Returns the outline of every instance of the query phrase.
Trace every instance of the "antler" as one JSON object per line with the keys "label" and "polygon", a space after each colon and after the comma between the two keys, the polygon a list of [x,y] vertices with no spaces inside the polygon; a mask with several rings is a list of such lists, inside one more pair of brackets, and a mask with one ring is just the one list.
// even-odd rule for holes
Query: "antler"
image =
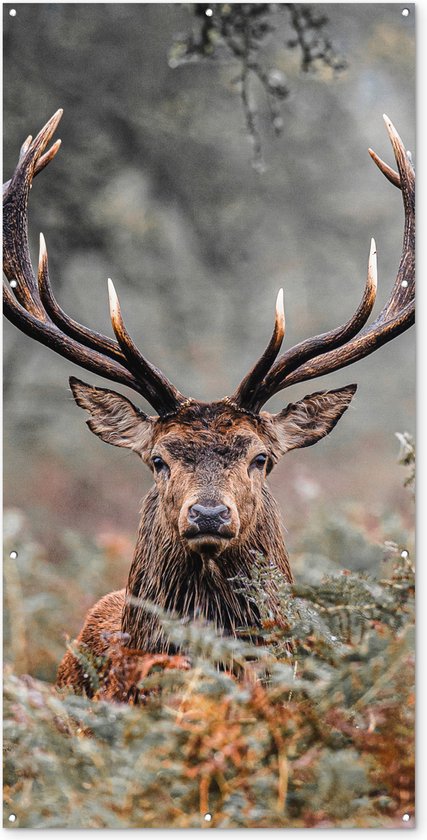
{"label": "antler", "polygon": [[347,366],[368,355],[410,327],[415,321],[415,174],[408,154],[396,130],[386,114],[384,119],[397,163],[398,173],[391,168],[369,148],[370,156],[389,181],[402,191],[405,218],[402,253],[396,278],[388,301],[374,322],[365,326],[375,302],[377,283],[376,241],[371,241],[367,277],[363,298],[356,312],[346,324],[331,331],[306,340],[287,350],[270,368],[268,372],[261,373],[266,352],[240,384],[229,400],[241,408],[256,412],[277,392],[291,385],[324,375]]}
{"label": "antler", "polygon": [[[4,271],[10,285],[4,285],[4,311],[9,320],[24,332],[80,366],[111,380],[125,385],[143,395],[161,416],[174,411],[189,401],[138,350],[126,330],[114,286],[109,279],[110,312],[116,341],[80,324],[65,313],[55,299],[50,285],[47,254],[44,237],[40,235],[40,254],[37,280],[34,274],[29,254],[27,213],[29,192],[33,179],[56,155],[62,141],[58,140],[45,152],[62,116],[62,110],[58,110],[46,124],[34,140],[29,136],[21,147],[18,163],[13,178],[4,185]],[[347,323],[329,332],[303,341],[277,358],[283,340],[285,328],[282,289],[277,298],[274,331],[268,347],[228,401],[243,409],[258,412],[272,395],[291,385],[338,370],[368,355],[410,327],[414,323],[415,267],[415,174],[408,155],[400,138],[390,120],[384,116],[399,172],[392,169],[370,149],[371,157],[386,177],[402,192],[405,216],[403,247],[397,275],[389,300],[373,323],[365,326],[375,302],[377,284],[376,245],[372,239],[365,290],[359,307]]]}
{"label": "antler", "polygon": [[117,340],[109,338],[80,324],[65,313],[55,299],[50,285],[47,253],[44,237],[40,234],[40,252],[37,280],[32,268],[28,242],[28,199],[33,179],[55,156],[62,142],[58,140],[45,152],[64,112],[60,109],[49,120],[34,140],[29,136],[21,147],[18,163],[13,176],[3,187],[4,272],[9,282],[3,289],[4,310],[6,317],[22,331],[71,361],[92,372],[129,387],[144,396],[160,416],[175,411],[188,400],[137,350],[125,328],[114,288],[110,280],[110,305],[113,326]]}

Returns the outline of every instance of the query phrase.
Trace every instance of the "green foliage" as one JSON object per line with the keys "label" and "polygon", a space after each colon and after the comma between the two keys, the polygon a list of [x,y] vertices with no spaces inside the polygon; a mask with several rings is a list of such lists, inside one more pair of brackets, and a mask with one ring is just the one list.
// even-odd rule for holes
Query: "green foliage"
{"label": "green foliage", "polygon": [[[4,615],[4,654],[7,661],[12,662],[17,673],[28,672],[44,680],[54,681],[58,664],[65,652],[66,633],[77,632],[88,609],[105,593],[117,588],[117,580],[125,580],[131,556],[121,544],[120,535],[116,536],[117,548],[112,538],[102,551],[98,544],[71,531],[62,532],[57,557],[50,561],[43,548],[31,535],[26,517],[17,508],[4,511],[3,526],[5,556],[3,567],[5,584]],[[117,579],[117,566],[122,568],[121,576]],[[124,562],[121,556],[123,550],[125,555]]]}
{"label": "green foliage", "polygon": [[409,433],[406,432],[402,433],[396,433],[396,436],[399,441],[401,448],[399,456],[399,463],[408,468],[408,474],[404,484],[409,487],[415,492],[415,479],[416,475],[415,468],[415,443],[413,438]]}
{"label": "green foliage", "polygon": [[[293,586],[284,582],[277,568],[260,560],[258,575],[246,583],[245,591],[259,606],[262,622],[259,642],[223,637],[201,621],[182,622],[151,604],[171,639],[185,650],[185,656],[145,655],[139,667],[139,704],[112,702],[102,690],[102,662],[83,658],[94,689],[101,686],[94,700],[56,689],[48,682],[23,674],[15,633],[21,633],[29,650],[42,643],[35,638],[37,626],[54,637],[54,626],[36,621],[38,612],[59,610],[58,587],[53,570],[43,570],[42,554],[30,541],[20,538],[16,511],[6,519],[8,544],[20,545],[13,573],[6,562],[6,604],[9,629],[6,644],[7,665],[4,679],[5,825],[19,828],[171,828],[398,827],[412,824],[414,809],[414,567],[408,551],[395,544],[393,559],[361,573],[341,567],[315,581],[299,579]],[[51,585],[51,600],[40,606],[33,592],[37,575],[40,589]],[[320,551],[326,553],[330,537],[319,537]],[[16,626],[18,596],[25,620]],[[28,575],[31,583],[19,578],[17,571]],[[26,621],[30,621],[31,633],[25,637]]]}
{"label": "green foliage", "polygon": [[[150,668],[142,681],[145,703],[137,706],[85,699],[66,692],[59,696],[50,685],[27,676],[18,677],[9,667],[5,675],[5,770],[6,818],[12,813],[18,817],[13,826],[32,828],[114,828],[159,827],[192,828],[205,825],[204,814],[212,814],[209,827],[295,827],[327,825],[370,827],[400,825],[403,812],[413,814],[413,603],[414,581],[411,561],[400,558],[390,579],[377,582],[354,575],[331,576],[318,586],[278,587],[278,600],[286,617],[286,625],[264,618],[265,645],[258,648],[244,641],[219,637],[211,627],[160,616],[170,636],[186,647],[192,663],[189,670]],[[284,640],[293,644],[294,656],[291,662]]]}

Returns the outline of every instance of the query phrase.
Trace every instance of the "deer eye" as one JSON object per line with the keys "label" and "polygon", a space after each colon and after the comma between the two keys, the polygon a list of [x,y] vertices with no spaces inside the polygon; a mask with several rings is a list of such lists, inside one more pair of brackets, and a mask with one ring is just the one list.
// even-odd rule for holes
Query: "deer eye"
{"label": "deer eye", "polygon": [[159,456],[155,456],[152,458],[152,462],[155,472],[158,474],[164,471],[165,472],[169,473],[169,468],[162,458]]}
{"label": "deer eye", "polygon": [[254,467],[259,469],[263,469],[267,461],[267,454],[263,453],[261,453],[255,457],[251,463],[250,468]]}

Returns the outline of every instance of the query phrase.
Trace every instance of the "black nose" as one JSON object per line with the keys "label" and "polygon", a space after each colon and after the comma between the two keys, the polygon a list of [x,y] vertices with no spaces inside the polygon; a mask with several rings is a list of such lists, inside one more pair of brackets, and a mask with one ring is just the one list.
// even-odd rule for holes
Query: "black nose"
{"label": "black nose", "polygon": [[213,507],[209,507],[199,504],[195,504],[188,510],[188,519],[191,524],[197,526],[198,531],[204,533],[218,533],[223,525],[229,524],[231,520],[230,511],[228,507],[222,504]]}

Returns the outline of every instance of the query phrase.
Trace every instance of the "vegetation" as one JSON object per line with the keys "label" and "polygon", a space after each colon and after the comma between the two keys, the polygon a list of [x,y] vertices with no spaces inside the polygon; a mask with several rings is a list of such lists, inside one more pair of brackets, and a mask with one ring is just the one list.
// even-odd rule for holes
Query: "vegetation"
{"label": "vegetation", "polygon": [[[263,827],[393,827],[414,824],[414,570],[407,534],[384,545],[374,569],[372,545],[348,528],[347,550],[336,518],[319,550],[331,555],[333,527],[345,552],[345,568],[335,567],[314,584],[300,575],[294,587],[284,584],[275,568],[264,568],[257,580],[248,581],[248,592],[259,604],[263,618],[262,644],[224,638],[197,622],[183,624],[165,613],[160,616],[172,639],[184,647],[186,655],[137,657],[132,659],[132,676],[139,674],[139,704],[126,704],[110,700],[102,680],[102,662],[85,662],[97,693],[93,700],[67,692],[58,693],[48,681],[21,673],[31,659],[33,674],[51,673],[59,652],[58,626],[61,603],[73,599],[75,570],[64,580],[28,538],[23,518],[13,512],[6,517],[6,553],[18,552],[5,563],[7,615],[5,693],[5,825],[22,828]],[[86,588],[85,555],[80,544],[69,541],[69,550],[79,555],[79,587]],[[93,561],[100,575],[108,578],[111,555],[98,548]],[[278,609],[274,615],[264,607],[266,587],[275,587]],[[406,447],[414,451],[412,440],[405,434]],[[122,688],[118,671],[116,697]],[[414,460],[406,455],[407,466],[412,469]]]}
{"label": "vegetation", "polygon": [[[290,93],[288,80],[280,66],[265,66],[265,58],[262,53],[266,40],[278,31],[286,49],[298,49],[303,72],[314,71],[319,64],[337,73],[347,68],[346,60],[338,54],[325,28],[329,22],[328,17],[310,4],[226,3],[222,4],[190,4],[195,22],[189,34],[176,36],[169,57],[169,66],[175,68],[185,63],[221,57],[238,64],[241,69],[234,82],[239,87],[247,131],[253,145],[253,166],[261,172],[264,168],[261,137],[258,125],[253,82],[258,82],[268,101],[271,121],[276,134],[281,135],[285,124],[281,112],[281,105]],[[282,18],[285,13],[288,19],[284,28]]]}
{"label": "vegetation", "polygon": [[[410,494],[402,492],[391,453],[394,429],[411,422],[414,390],[413,333],[402,336],[377,364],[358,365],[359,405],[324,447],[289,457],[286,473],[272,473],[276,496],[286,515],[296,585],[293,591],[283,586],[272,568],[251,584],[253,597],[262,601],[264,579],[274,580],[289,623],[265,613],[262,647],[218,638],[211,628],[180,624],[165,616],[170,632],[187,640],[188,655],[180,658],[149,657],[128,663],[140,675],[142,704],[128,705],[106,699],[101,662],[85,662],[98,693],[95,700],[55,692],[56,667],[89,607],[104,593],[124,585],[131,558],[138,501],[149,485],[138,463],[96,442],[71,408],[65,387],[70,366],[5,325],[5,674],[5,824],[8,828],[279,827],[411,827],[414,813],[413,578]],[[382,246],[382,301],[394,272],[401,235],[401,205],[367,159],[367,145],[388,156],[380,112],[387,110],[411,148],[414,134],[414,13],[404,18],[397,4],[336,4],[326,31],[321,19],[325,7],[314,7],[317,33],[303,17],[309,4],[255,5],[244,61],[228,47],[242,44],[243,6],[215,4],[215,14],[195,17],[192,4],[106,4],[28,3],[4,17],[5,178],[11,175],[22,140],[62,105],[62,150],[33,192],[30,243],[36,261],[38,231],[46,233],[54,288],[63,307],[102,332],[110,329],[105,293],[106,277],[120,278],[127,323],[136,341],[184,389],[205,400],[231,391],[271,328],[271,303],[285,281],[290,343],[347,320],[350,302],[359,300],[366,246],[373,233]],[[329,36],[349,60],[345,74],[314,53],[317,74],[299,72],[317,35],[327,59]],[[184,59],[191,19],[193,43],[210,48],[195,67]],[[413,443],[407,434],[399,437],[410,480],[414,458]],[[299,36],[293,36],[291,14],[298,15]],[[264,21],[277,28],[263,36]]]}

